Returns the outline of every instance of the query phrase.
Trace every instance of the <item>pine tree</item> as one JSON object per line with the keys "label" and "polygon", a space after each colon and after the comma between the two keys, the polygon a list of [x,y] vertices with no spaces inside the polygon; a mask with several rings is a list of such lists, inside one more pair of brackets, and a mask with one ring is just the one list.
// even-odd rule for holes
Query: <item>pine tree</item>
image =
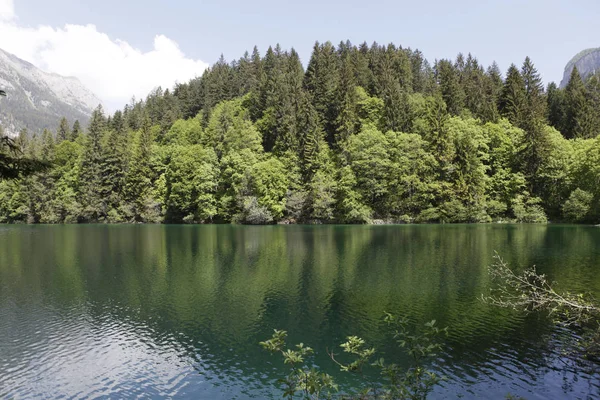
{"label": "pine tree", "polygon": [[383,128],[386,132],[388,130],[397,131],[409,131],[412,124],[412,119],[408,91],[412,89],[412,75],[406,54],[401,49],[398,53],[393,47],[388,47],[388,49],[381,55],[379,69],[377,76],[378,84],[378,92],[384,103]]}
{"label": "pine tree", "polygon": [[204,105],[205,111],[212,109],[215,105],[224,100],[227,100],[231,98],[233,93],[233,71],[231,66],[226,61],[223,54],[204,76],[204,88],[205,92],[204,101]]}
{"label": "pine tree", "polygon": [[71,132],[70,139],[72,141],[76,141],[79,136],[82,132],[82,130],[80,124],[78,120],[76,120],[73,125]]}
{"label": "pine tree", "polygon": [[563,135],[567,135],[565,123],[565,94],[563,90],[557,87],[556,83],[552,82],[548,85],[547,92],[547,100],[548,120],[549,124],[559,130]]}
{"label": "pine tree", "polygon": [[257,90],[260,82],[261,68],[261,63],[260,54],[257,47],[255,45],[252,55],[247,52],[244,55],[238,62],[235,71],[234,92],[236,96],[242,96],[255,90]]}
{"label": "pine tree", "polygon": [[104,218],[106,212],[106,208],[102,196],[102,174],[101,165],[103,157],[102,140],[106,127],[106,120],[102,107],[98,106],[92,114],[86,137],[85,146],[82,159],[80,180],[81,184],[80,191],[80,202],[84,209],[84,213],[83,217],[89,222],[97,222]]}
{"label": "pine tree", "polygon": [[302,163],[302,167],[305,180],[310,180],[314,173],[320,166],[319,159],[319,155],[327,148],[327,144],[325,140],[325,134],[319,120],[319,116],[315,108],[310,101],[310,95],[306,91],[300,99],[298,115],[298,126],[301,133],[300,142],[300,158]]}
{"label": "pine tree", "polygon": [[489,104],[494,102],[493,101],[486,90],[486,84],[485,73],[482,67],[479,65],[478,60],[469,53],[467,57],[463,71],[461,75],[461,85],[465,94],[465,107],[469,110],[475,118],[479,118],[483,120],[486,118],[487,112],[491,108]]}
{"label": "pine tree", "polygon": [[317,42],[314,46],[312,55],[307,68],[304,83],[306,89],[311,93],[314,105],[322,122],[328,143],[333,144],[335,135],[337,114],[336,111],[340,109],[337,99],[339,79],[339,67],[335,49],[329,41],[322,45]]}
{"label": "pine tree", "polygon": [[459,69],[454,66],[449,60],[439,60],[436,65],[436,75],[439,85],[442,97],[447,107],[448,112],[453,115],[459,115],[464,107],[465,95],[459,80]]}
{"label": "pine tree", "polygon": [[117,216],[117,210],[121,204],[123,193],[125,174],[127,167],[127,135],[125,129],[125,125],[121,114],[118,110],[115,114],[112,120],[111,127],[105,135],[104,143],[102,147],[102,159],[100,167],[101,181],[101,196],[105,201],[109,217],[116,223],[120,220]]}
{"label": "pine tree", "polygon": [[486,71],[484,82],[485,89],[485,104],[484,104],[481,116],[482,120],[486,122],[496,122],[500,116],[498,106],[502,91],[503,85],[502,77],[498,65],[494,62]]}
{"label": "pine tree", "polygon": [[282,77],[282,85],[278,93],[279,102],[276,106],[276,126],[275,130],[278,132],[275,142],[276,149],[280,154],[289,151],[297,153],[300,148],[301,133],[299,123],[299,115],[301,111],[300,99],[304,96],[303,82],[304,72],[298,53],[292,48],[289,54],[283,59],[284,65],[284,69]]}
{"label": "pine tree", "polygon": [[126,120],[127,127],[132,130],[139,130],[141,125],[144,112],[144,105],[143,101],[136,101],[135,97],[132,97],[129,104],[125,106],[124,113],[124,117]]}
{"label": "pine tree", "polygon": [[385,131],[390,130],[398,132],[407,132],[411,130],[412,122],[412,118],[409,95],[406,91],[401,89],[400,84],[391,78],[389,81],[383,84],[384,88],[382,92],[382,96],[384,103],[383,127]]}
{"label": "pine tree", "polygon": [[369,62],[370,57],[369,52],[369,47],[366,42],[365,42],[360,45],[358,49],[354,49],[353,54],[354,68],[356,75],[356,84],[366,90],[368,90],[373,86],[374,78],[372,70],[370,69]]}
{"label": "pine tree", "polygon": [[538,172],[543,163],[548,159],[551,149],[550,139],[546,130],[546,101],[541,78],[528,56],[524,62],[522,69],[522,74],[525,90],[525,102],[523,116],[523,120],[521,126],[525,132],[524,142],[522,146],[521,153],[522,165],[523,171],[528,179],[530,192],[536,196],[540,193],[542,185],[542,177],[539,176]]}
{"label": "pine tree", "polygon": [[522,128],[524,126],[525,114],[526,92],[525,83],[521,74],[515,65],[513,63],[508,70],[500,98],[499,104],[500,114],[507,119],[514,125]]}
{"label": "pine tree", "polygon": [[427,99],[424,118],[426,122],[427,127],[424,138],[429,144],[430,151],[438,162],[439,172],[443,175],[446,170],[446,166],[450,161],[448,155],[450,144],[450,140],[447,127],[449,118],[446,104],[440,94]]}
{"label": "pine tree", "polygon": [[129,167],[125,179],[125,184],[124,191],[125,199],[130,207],[129,215],[126,216],[134,222],[144,222],[148,221],[147,215],[150,208],[153,208],[151,193],[153,178],[153,172],[151,168],[151,160],[153,137],[149,119],[148,116],[144,116],[141,128],[137,135],[130,158]]}
{"label": "pine tree", "polygon": [[44,129],[42,135],[42,148],[41,157],[43,161],[48,162],[52,161],[54,157],[55,146],[55,142],[54,138],[52,134],[48,129]]}
{"label": "pine tree", "polygon": [[586,132],[585,119],[588,112],[588,106],[586,96],[586,90],[577,68],[575,66],[570,76],[570,80],[565,89],[565,118],[564,133],[567,138],[582,137],[587,137],[589,132]]}
{"label": "pine tree", "polygon": [[[15,145],[16,145],[20,152],[24,153],[25,149],[26,148],[30,138],[28,132],[27,128],[24,128],[19,131],[19,134],[15,141]],[[2,133],[2,129],[0,125],[0,134]]]}
{"label": "pine tree", "polygon": [[298,152],[301,134],[298,124],[299,101],[304,94],[303,83],[304,74],[302,65],[296,51],[292,49],[290,53],[283,53],[276,48],[275,51],[268,51],[265,63],[265,70],[270,72],[270,77],[267,73],[264,79],[262,88],[263,92],[262,96],[265,108],[262,118],[256,123],[263,134],[265,151],[274,150],[280,154],[287,151]]}
{"label": "pine tree", "polygon": [[277,138],[277,132],[275,131],[276,117],[275,111],[276,107],[280,105],[280,101],[282,97],[281,91],[283,87],[283,62],[280,55],[276,54],[272,47],[269,47],[262,63],[263,67],[257,96],[252,98],[250,109],[250,115],[253,120],[257,121],[257,125],[263,136],[263,144],[265,151],[272,151]]}
{"label": "pine tree", "polygon": [[360,121],[357,112],[357,105],[356,82],[355,63],[353,62],[351,54],[346,54],[342,61],[340,76],[340,82],[338,86],[338,102],[340,105],[340,109],[337,113],[335,142],[338,147],[352,135],[358,132],[360,125]]}
{"label": "pine tree", "polygon": [[526,57],[521,72],[525,87],[525,119],[523,125],[523,129],[530,131],[536,129],[540,129],[540,125],[545,123],[546,115],[546,100],[542,80],[538,72],[529,57]]}
{"label": "pine tree", "polygon": [[400,47],[398,48],[390,44],[387,49],[387,54],[389,58],[391,58],[394,74],[399,83],[401,91],[408,93],[412,92],[413,82],[412,64],[411,63],[408,52]]}
{"label": "pine tree", "polygon": [[589,126],[588,133],[588,137],[597,137],[600,133],[600,71],[598,71],[587,78],[586,84],[586,88],[588,103],[588,122]]}
{"label": "pine tree", "polygon": [[427,62],[423,55],[419,50],[411,51],[409,50],[410,54],[409,58],[410,58],[412,73],[412,88],[413,92],[417,93],[421,93],[425,92],[428,85],[427,82],[428,76],[427,78],[426,62]]}
{"label": "pine tree", "polygon": [[57,144],[65,140],[70,140],[71,138],[71,131],[67,120],[65,117],[61,118],[59,127],[57,131],[56,140]]}

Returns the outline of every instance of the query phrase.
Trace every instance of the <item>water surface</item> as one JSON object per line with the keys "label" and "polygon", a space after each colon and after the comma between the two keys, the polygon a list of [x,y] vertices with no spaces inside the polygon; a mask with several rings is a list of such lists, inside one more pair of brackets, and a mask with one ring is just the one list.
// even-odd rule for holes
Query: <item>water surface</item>
{"label": "water surface", "polygon": [[487,270],[495,250],[517,269],[535,265],[563,290],[590,291],[600,297],[600,228],[562,225],[289,226],[255,227],[233,226],[127,226],[83,225],[75,226],[0,226],[0,398],[129,398],[137,396],[156,398],[280,398],[275,381],[287,373],[279,357],[269,355],[257,343],[269,337],[273,328],[289,330],[290,343],[304,342],[317,350],[316,362],[348,388],[357,382],[339,372],[328,357],[325,349],[334,349],[349,335],[359,335],[385,353],[385,357],[407,365],[408,359],[393,347],[391,336],[381,320],[387,310],[421,324],[434,318],[441,325],[450,327],[443,351],[433,365],[449,378],[431,397],[503,398],[509,393],[531,399],[600,398],[600,378],[587,365],[577,365],[559,354],[557,331],[545,317],[497,309],[479,301],[490,285]]}

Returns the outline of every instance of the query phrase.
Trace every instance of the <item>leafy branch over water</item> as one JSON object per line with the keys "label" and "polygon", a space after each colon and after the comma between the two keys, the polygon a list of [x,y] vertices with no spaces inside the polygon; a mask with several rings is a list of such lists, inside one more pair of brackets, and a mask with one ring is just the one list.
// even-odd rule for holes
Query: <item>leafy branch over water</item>
{"label": "leafy branch over water", "polygon": [[[433,389],[443,378],[437,372],[427,368],[424,363],[443,348],[438,338],[447,332],[447,328],[438,328],[435,320],[426,324],[420,329],[412,329],[408,320],[386,313],[384,320],[393,330],[393,336],[398,346],[410,357],[411,365],[407,368],[387,362],[383,358],[375,359],[377,351],[358,336],[350,336],[340,346],[344,353],[352,359],[346,363],[337,360],[335,352],[329,352],[332,361],[338,365],[341,371],[356,374],[362,379],[363,385],[354,393],[339,393],[340,389],[331,376],[318,370],[308,361],[315,351],[301,343],[293,349],[286,349],[287,331],[275,330],[272,338],[260,343],[266,350],[282,354],[285,364],[290,366],[290,374],[281,381],[284,397],[291,399],[299,396],[304,399],[336,398],[343,399],[426,399]],[[485,302],[495,306],[527,312],[546,312],[555,319],[556,323],[575,332],[584,339],[577,339],[577,346],[585,358],[595,361],[600,360],[600,305],[590,294],[563,292],[556,289],[555,284],[533,267],[520,272],[514,272],[499,255],[495,254],[495,262],[488,268],[493,284],[488,296],[481,296]],[[376,383],[368,380],[364,373],[366,367],[379,369],[381,379]]]}
{"label": "leafy branch over water", "polygon": [[596,360],[600,359],[600,305],[591,295],[582,293],[561,292],[556,289],[554,283],[549,281],[545,275],[537,273],[535,266],[518,273],[514,272],[504,260],[496,253],[494,257],[496,261],[489,267],[489,273],[494,284],[490,291],[489,296],[482,297],[485,302],[501,307],[528,312],[543,311],[550,313],[558,324],[571,328],[582,330],[584,339],[580,344],[586,358]]}
{"label": "leafy branch over water", "polygon": [[[333,352],[329,353],[332,360],[340,367],[341,371],[358,374],[365,382],[362,388],[356,393],[338,393],[339,387],[331,376],[307,365],[307,358],[313,354],[313,349],[301,343],[294,349],[286,349],[287,331],[275,330],[272,338],[260,343],[267,351],[282,354],[285,364],[290,365],[291,371],[287,377],[279,380],[282,385],[284,397],[291,399],[298,395],[305,399],[333,398],[352,399],[424,399],[443,378],[434,371],[430,370],[424,366],[425,360],[433,358],[442,347],[438,339],[443,334],[447,334],[447,328],[439,328],[434,320],[425,324],[423,329],[416,331],[411,329],[408,320],[386,313],[385,322],[393,329],[395,342],[411,358],[411,366],[406,369],[394,363],[388,363],[382,358],[372,361],[377,349],[367,346],[364,340],[355,336],[348,337],[346,342],[340,345],[344,352],[354,358],[347,364],[337,361]],[[364,367],[374,367],[379,369],[383,384],[367,382],[363,373]]]}

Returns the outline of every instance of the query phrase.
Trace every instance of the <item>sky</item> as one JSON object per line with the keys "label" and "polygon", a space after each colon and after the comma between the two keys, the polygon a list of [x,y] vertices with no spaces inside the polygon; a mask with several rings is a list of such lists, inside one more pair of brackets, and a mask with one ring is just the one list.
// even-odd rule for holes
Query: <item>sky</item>
{"label": "sky", "polygon": [[134,96],[139,99],[159,85],[166,88],[200,75],[223,54],[227,60],[237,59],[256,45],[263,55],[269,45],[279,44],[285,49],[296,48],[306,66],[314,42],[349,40],[355,44],[376,42],[420,49],[430,62],[443,58],[455,58],[458,53],[472,53],[484,66],[496,61],[503,72],[513,63],[520,65],[526,56],[530,56],[545,82],[561,81],[565,64],[579,51],[600,45],[600,0],[443,0],[413,1],[393,0],[345,1],[309,0],[293,2],[266,0],[239,0],[217,1],[193,0],[0,0],[0,48],[13,53],[46,71],[77,77],[101,98],[109,110],[120,108]]}

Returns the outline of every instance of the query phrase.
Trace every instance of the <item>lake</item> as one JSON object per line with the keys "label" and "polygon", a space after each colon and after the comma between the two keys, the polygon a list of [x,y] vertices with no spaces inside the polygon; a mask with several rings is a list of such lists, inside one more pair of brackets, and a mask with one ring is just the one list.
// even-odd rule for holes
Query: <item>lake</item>
{"label": "lake", "polygon": [[496,251],[517,270],[534,264],[563,290],[590,291],[600,298],[600,227],[555,225],[279,226],[253,227],[224,225],[188,226],[147,225],[0,226],[0,398],[205,398],[281,398],[275,381],[287,374],[280,357],[268,354],[257,343],[270,337],[274,328],[288,330],[290,344],[303,342],[316,350],[315,362],[347,388],[357,384],[355,378],[339,372],[325,351],[337,348],[347,335],[360,336],[392,360],[407,366],[408,358],[393,346],[391,335],[382,320],[386,311],[422,324],[433,319],[450,330],[442,351],[432,365],[448,378],[436,389],[431,398],[504,398],[508,393],[531,399],[600,398],[600,375],[587,364],[578,364],[560,354],[559,333],[548,318],[495,308],[480,301],[491,285],[487,270]]}

